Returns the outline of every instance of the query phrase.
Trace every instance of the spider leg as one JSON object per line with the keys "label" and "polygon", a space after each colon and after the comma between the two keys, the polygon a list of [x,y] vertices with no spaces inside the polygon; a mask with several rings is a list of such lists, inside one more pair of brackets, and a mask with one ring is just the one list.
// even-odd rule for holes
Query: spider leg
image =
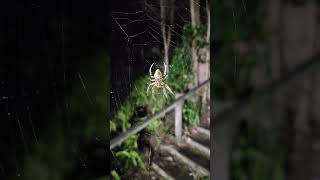
{"label": "spider leg", "polygon": [[153,78],[152,73],[152,68],[154,64],[154,63],[150,66],[149,71],[151,78]]}
{"label": "spider leg", "polygon": [[171,89],[167,84],[165,84],[165,87],[173,96],[174,94]]}
{"label": "spider leg", "polygon": [[164,81],[168,76],[169,75],[165,75],[163,78]]}
{"label": "spider leg", "polygon": [[154,90],[156,86],[154,84],[152,87],[152,98],[155,99],[154,92],[155,94]]}
{"label": "spider leg", "polygon": [[163,88],[163,93],[164,95],[168,100],[168,96],[165,88]]}
{"label": "spider leg", "polygon": [[147,95],[148,97],[150,87],[154,87],[155,83],[151,83],[151,85],[150,83],[147,89]]}

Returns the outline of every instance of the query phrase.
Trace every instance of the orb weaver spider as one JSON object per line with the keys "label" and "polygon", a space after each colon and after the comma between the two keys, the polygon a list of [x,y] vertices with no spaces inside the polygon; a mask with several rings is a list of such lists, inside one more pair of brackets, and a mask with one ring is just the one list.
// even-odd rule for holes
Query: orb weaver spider
{"label": "orb weaver spider", "polygon": [[150,66],[149,70],[150,76],[152,83],[150,84],[149,85],[147,89],[147,97],[149,93],[149,89],[151,88],[152,92],[151,92],[153,99],[154,97],[154,89],[156,88],[160,89],[161,87],[166,98],[168,98],[168,96],[166,90],[168,90],[173,96],[174,94],[171,89],[167,84],[163,82],[168,76],[167,71],[167,67],[165,63],[164,64],[164,71],[163,75],[162,73],[158,68],[155,72],[153,76],[152,73],[152,68],[154,64],[154,63]]}

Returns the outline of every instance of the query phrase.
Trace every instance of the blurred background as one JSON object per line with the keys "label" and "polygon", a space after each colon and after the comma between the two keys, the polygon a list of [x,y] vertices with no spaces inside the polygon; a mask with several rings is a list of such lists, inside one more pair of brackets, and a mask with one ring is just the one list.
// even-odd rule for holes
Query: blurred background
{"label": "blurred background", "polygon": [[[87,2],[69,1],[52,4],[34,1],[26,3],[5,3],[1,5],[3,14],[0,18],[0,139],[0,179],[106,179],[106,174],[115,170],[120,176],[125,174],[124,162],[135,169],[134,161],[143,159],[141,155],[129,158],[117,157],[116,151],[107,153],[109,134],[112,138],[125,131],[135,123],[145,120],[147,114],[154,113],[166,105],[168,101],[149,102],[144,92],[148,79],[148,69],[153,62],[158,63],[157,68],[162,69],[162,61],[166,61],[164,43],[162,37],[161,24],[172,25],[172,37],[168,52],[171,75],[168,80],[168,85],[178,92],[186,92],[194,78],[190,61],[181,60],[192,60],[192,38],[205,36],[208,31],[206,1],[199,1],[199,12],[200,25],[195,30],[191,27],[190,2],[177,0],[174,4],[164,6],[169,12],[176,7],[173,23],[168,12],[165,24],[160,21],[161,17],[160,1],[115,1],[106,16],[75,16],[79,13],[94,12],[104,12],[109,8],[105,3],[95,6]],[[211,146],[213,151],[210,168],[214,179],[223,180],[267,179],[312,180],[320,179],[320,122],[319,51],[320,47],[319,22],[319,0],[211,0],[211,94],[211,120]],[[146,152],[150,145],[146,143],[144,136],[152,134],[160,127],[160,121],[156,121],[138,138],[133,138],[130,145],[116,150],[121,151],[129,147],[132,152]],[[199,123],[201,112],[193,103],[188,103],[185,107],[183,122],[187,125]],[[59,16],[43,16],[46,12],[53,9],[61,11]],[[135,148],[134,143],[141,143],[141,149]],[[111,168],[106,169],[111,158]],[[200,43],[206,49],[208,44]],[[107,112],[110,104],[112,112]],[[14,11],[16,15],[8,15]],[[128,121],[135,117],[136,121]]]}
{"label": "blurred background", "polygon": [[214,179],[225,180],[229,179],[242,180],[280,180],[284,179],[293,180],[315,180],[320,179],[320,113],[319,109],[320,97],[319,75],[320,67],[319,63],[320,37],[319,1],[311,0],[224,0],[213,0],[211,6],[213,14],[212,20],[211,63],[212,80],[211,85],[214,100],[212,102],[211,127],[213,131],[212,141],[213,150],[212,172]]}
{"label": "blurred background", "polygon": [[[108,81],[107,67],[109,63],[108,53],[106,49],[106,20],[104,16],[74,16],[79,12],[97,10],[97,7],[85,4],[80,1],[49,4],[42,2],[28,2],[12,3],[8,2],[1,5],[0,28],[0,143],[0,180],[12,179],[49,180],[74,179],[106,179],[108,165],[106,149],[108,145],[107,133],[108,127],[106,122],[108,95],[107,81]],[[51,10],[59,10],[56,16],[47,16],[43,14]]]}

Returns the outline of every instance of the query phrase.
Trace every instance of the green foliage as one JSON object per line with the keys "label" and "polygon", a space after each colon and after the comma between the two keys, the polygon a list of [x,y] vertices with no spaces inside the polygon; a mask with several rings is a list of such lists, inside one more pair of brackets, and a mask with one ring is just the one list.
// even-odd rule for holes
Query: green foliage
{"label": "green foliage", "polygon": [[196,106],[196,104],[190,101],[188,101],[184,104],[183,111],[183,121],[184,125],[189,126],[196,125],[200,123],[199,108],[199,106]]}
{"label": "green foliage", "polygon": [[114,180],[121,180],[120,176],[118,174],[114,169],[113,171],[112,169],[111,174]]}
{"label": "green foliage", "polygon": [[163,138],[167,137],[168,133],[170,130],[171,126],[167,126],[161,125],[155,130],[155,137],[158,144],[162,144],[160,143],[165,139]]}
{"label": "green foliage", "polygon": [[119,161],[123,162],[124,166],[124,169],[129,169],[132,167],[138,167],[144,169],[146,169],[144,163],[141,158],[138,152],[138,145],[137,141],[139,136],[138,135],[134,135],[124,142],[124,144],[115,154]]}
{"label": "green foliage", "polygon": [[157,119],[157,120],[153,122],[149,125],[148,124],[147,130],[151,131],[155,131],[158,127],[159,129],[159,127],[162,123],[161,119]]}
{"label": "green foliage", "polygon": [[[137,151],[135,150],[122,150],[124,151],[117,152],[116,155],[117,157],[129,159],[130,161],[126,161],[126,163],[132,162],[135,167],[140,167],[144,169],[145,169],[145,167],[144,163],[141,158]],[[125,167],[127,168],[130,166],[127,164],[125,164]]]}
{"label": "green foliage", "polygon": [[[148,76],[140,79],[136,81],[134,90],[130,94],[128,98],[125,102],[120,108],[117,112],[114,119],[110,120],[110,128],[111,134],[119,132],[126,132],[132,125],[131,121],[135,111],[138,107],[145,106],[149,107],[151,105],[153,113],[166,101],[162,100],[157,104],[146,95],[146,87],[150,81],[148,81]],[[133,167],[138,167],[142,169],[146,169],[144,163],[141,158],[140,154],[138,152],[138,135],[132,135],[129,139],[125,141],[123,145],[115,150],[115,155],[122,164],[124,164],[123,168],[125,172]],[[145,119],[145,117],[137,117],[141,121]]]}
{"label": "green foliage", "polygon": [[114,123],[113,120],[108,121],[110,122],[110,132],[115,132],[117,128],[115,121]]}
{"label": "green foliage", "polygon": [[[125,132],[133,125],[133,117],[140,122],[145,121],[148,115],[156,113],[166,106],[174,97],[171,96],[170,99],[166,99],[163,94],[162,89],[155,89],[155,98],[151,98],[151,95],[147,96],[146,91],[148,86],[151,82],[148,72],[146,75],[135,82],[134,87],[126,101],[123,104],[118,110],[113,119],[110,120],[110,129],[111,135],[117,135],[118,133]],[[169,77],[165,81],[175,93],[180,92],[184,92],[193,78],[191,63],[191,51],[192,37],[196,34],[202,33],[205,31],[202,26],[195,30],[190,27],[188,24],[184,29],[181,44],[174,50],[172,60],[169,69]],[[127,140],[122,146],[115,149],[114,154],[123,165],[123,171],[126,171],[133,167],[138,167],[142,169],[146,169],[138,151],[138,135],[134,135]],[[149,125],[146,130],[153,132],[157,131],[156,136],[157,140],[161,141],[168,129],[162,125],[162,119],[158,119]],[[195,110],[195,106],[188,105],[184,113],[186,116],[186,122],[190,124],[199,122],[199,115]],[[148,111],[140,117],[135,117],[135,112],[142,107]],[[157,64],[162,64],[162,62]]]}
{"label": "green foliage", "polygon": [[[190,25],[187,27],[190,28],[191,28],[192,35],[192,39],[196,42],[194,42],[196,47],[199,48],[204,48],[210,46],[210,42],[207,42],[206,35],[207,37],[207,25],[205,24],[203,24],[195,28],[193,28],[189,27]],[[199,59],[200,62],[202,62],[201,60],[203,59]]]}
{"label": "green foliage", "polygon": [[168,85],[173,88],[176,92],[182,92],[187,89],[188,89],[188,85],[193,81],[194,75],[192,71],[192,57],[191,53],[192,41],[194,34],[197,34],[201,32],[200,30],[194,30],[190,25],[186,25],[184,28],[181,45],[175,49],[173,54],[172,61],[170,67],[170,69],[168,81]]}
{"label": "green foliage", "polygon": [[147,86],[150,82],[149,77],[147,76],[144,77],[136,81],[134,87],[135,85],[135,87],[132,92],[129,98],[130,98],[132,104],[137,107],[140,106],[144,106],[149,102],[150,98],[150,96],[147,96],[146,92]]}
{"label": "green foliage", "polygon": [[[132,125],[131,121],[135,111],[139,107],[147,107],[148,112],[152,113],[152,114],[158,111],[165,106],[166,103],[168,103],[164,97],[161,97],[156,94],[156,99],[149,98],[146,94],[146,88],[150,82],[149,77],[150,76],[146,76],[136,81],[135,87],[124,104],[120,108],[116,114],[114,119],[110,120],[110,129],[111,133],[126,132]],[[123,168],[125,172],[133,167],[138,167],[142,169],[146,169],[145,165],[138,151],[138,135],[134,135],[125,141],[123,145],[115,150],[115,155],[122,164],[124,164]],[[148,126],[147,130],[153,131],[162,123],[160,119],[153,123]],[[141,117],[135,117],[140,121],[146,120],[146,116]]]}
{"label": "green foliage", "polygon": [[120,126],[121,128],[121,132],[125,132],[127,129],[131,127],[131,124],[129,122],[130,119],[133,114],[133,110],[134,110],[132,105],[128,102],[127,102],[122,106],[121,107],[117,114],[116,119],[119,120],[119,124],[122,126]]}

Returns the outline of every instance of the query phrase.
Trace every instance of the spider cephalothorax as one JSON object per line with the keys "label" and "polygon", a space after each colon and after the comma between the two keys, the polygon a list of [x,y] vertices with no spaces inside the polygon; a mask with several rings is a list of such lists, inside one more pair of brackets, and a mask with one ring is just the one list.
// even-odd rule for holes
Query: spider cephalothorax
{"label": "spider cephalothorax", "polygon": [[147,89],[147,95],[148,95],[150,87],[152,87],[152,93],[151,91],[153,98],[154,96],[154,88],[162,88],[163,90],[163,92],[166,98],[168,98],[168,96],[166,90],[168,90],[173,96],[174,94],[169,86],[163,82],[167,77],[167,67],[165,63],[164,64],[164,71],[163,75],[162,73],[158,68],[155,72],[153,76],[152,73],[152,68],[154,64],[154,62],[149,69],[150,76],[152,83],[150,84],[149,85]]}

